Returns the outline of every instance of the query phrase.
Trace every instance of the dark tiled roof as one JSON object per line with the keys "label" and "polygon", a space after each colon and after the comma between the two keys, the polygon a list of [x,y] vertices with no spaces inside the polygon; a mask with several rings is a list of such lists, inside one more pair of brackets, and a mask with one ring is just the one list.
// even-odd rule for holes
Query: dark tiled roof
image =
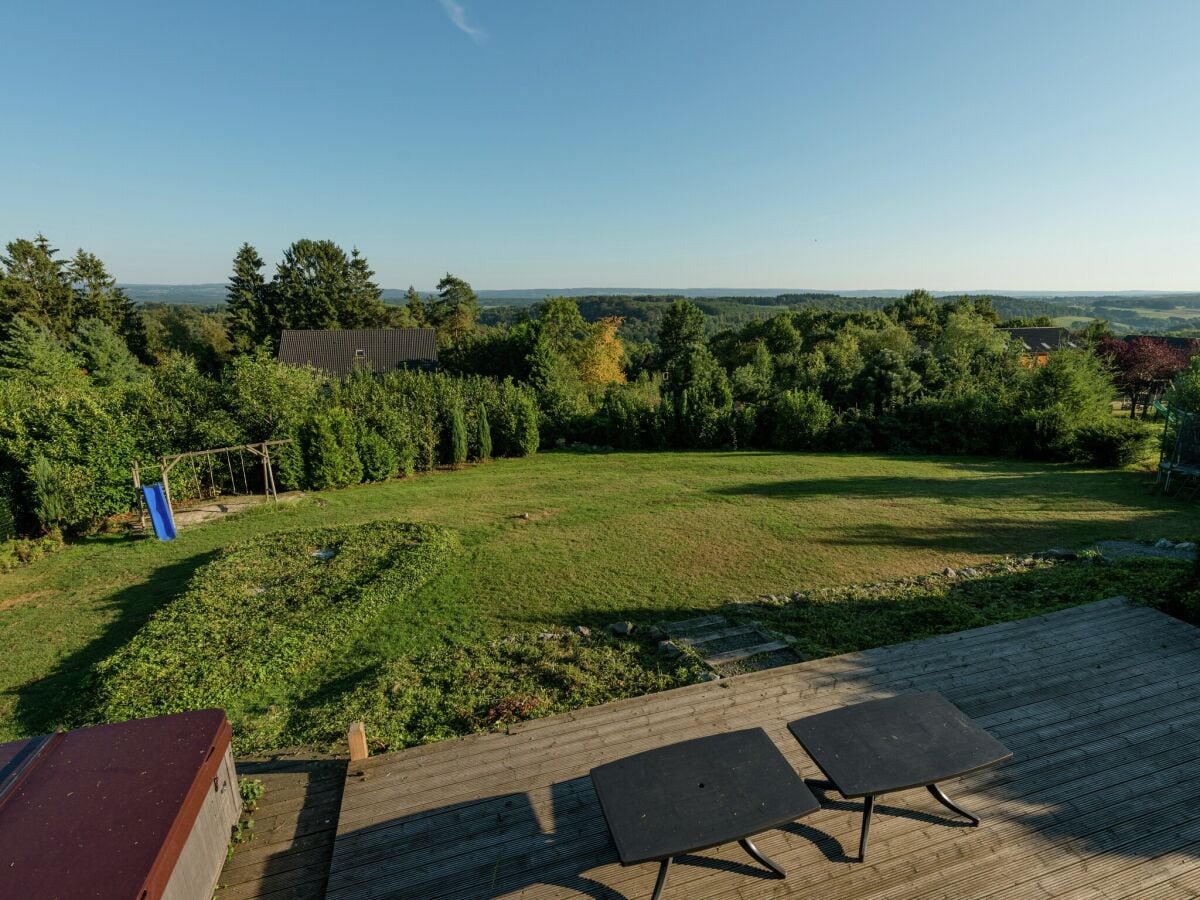
{"label": "dark tiled roof", "polygon": [[1077,347],[1076,343],[1071,341],[1069,332],[1066,328],[1056,327],[1020,327],[999,329],[1007,334],[1014,340],[1022,344],[1027,351],[1037,353]]}
{"label": "dark tiled roof", "polygon": [[344,377],[359,369],[381,373],[403,368],[434,369],[437,365],[436,330],[431,328],[399,329],[317,330],[286,330],[282,333],[278,354],[278,361],[291,365],[311,365],[336,377]]}

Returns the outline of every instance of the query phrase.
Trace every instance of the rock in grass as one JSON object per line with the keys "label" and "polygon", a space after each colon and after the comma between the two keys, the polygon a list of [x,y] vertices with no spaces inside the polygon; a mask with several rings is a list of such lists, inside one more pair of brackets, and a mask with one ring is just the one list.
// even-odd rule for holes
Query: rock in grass
{"label": "rock in grass", "polygon": [[546,641],[555,639],[559,637],[559,635],[555,633],[547,632],[542,632],[537,635],[539,641]]}
{"label": "rock in grass", "polygon": [[710,671],[703,673],[700,677],[700,681],[705,682],[710,682],[720,680],[721,676],[715,672]]}
{"label": "rock in grass", "polygon": [[591,637],[591,630],[589,627],[582,625],[576,625],[574,631],[581,637]]}
{"label": "rock in grass", "polygon": [[1194,542],[1186,541],[1175,545],[1175,550],[1188,551],[1195,551],[1197,546]]}
{"label": "rock in grass", "polygon": [[658,642],[658,649],[663,653],[670,657],[677,657],[681,655],[682,651],[673,641],[667,640],[662,640]]}
{"label": "rock in grass", "polygon": [[1050,560],[1071,561],[1078,559],[1078,555],[1075,551],[1063,548],[1052,548],[1042,553],[1043,558]]}
{"label": "rock in grass", "polygon": [[1159,549],[1174,549],[1174,544],[1170,541],[1164,538],[1160,538],[1154,546]]}
{"label": "rock in grass", "polygon": [[958,574],[955,569],[948,566],[942,570],[942,575],[946,577],[951,578],[957,577]]}
{"label": "rock in grass", "polygon": [[628,636],[633,634],[635,630],[635,624],[625,621],[612,623],[607,627],[612,634],[619,636]]}
{"label": "rock in grass", "polygon": [[966,567],[960,570],[959,569],[959,574],[965,577],[979,577],[979,571],[971,567]]}

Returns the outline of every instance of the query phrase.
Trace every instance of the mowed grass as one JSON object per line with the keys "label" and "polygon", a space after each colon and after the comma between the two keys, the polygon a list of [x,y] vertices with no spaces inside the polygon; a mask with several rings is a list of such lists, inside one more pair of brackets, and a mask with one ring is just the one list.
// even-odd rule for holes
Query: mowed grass
{"label": "mowed grass", "polygon": [[735,598],[915,575],[1055,546],[1081,547],[1104,538],[1190,537],[1200,533],[1200,506],[1155,495],[1145,472],[1091,470],[998,460],[807,454],[695,452],[644,454],[554,453],[317,495],[294,507],[267,508],[183,532],[174,543],[116,537],[90,539],[0,579],[0,741],[54,728],[80,702],[92,666],[127,641],[155,610],[181,590],[194,570],[219,548],[266,531],[390,518],[445,525],[458,530],[465,551],[407,605],[358,638],[344,669],[415,652],[443,641],[471,642],[495,634],[581,624],[600,626],[622,617],[646,622],[710,609]]}

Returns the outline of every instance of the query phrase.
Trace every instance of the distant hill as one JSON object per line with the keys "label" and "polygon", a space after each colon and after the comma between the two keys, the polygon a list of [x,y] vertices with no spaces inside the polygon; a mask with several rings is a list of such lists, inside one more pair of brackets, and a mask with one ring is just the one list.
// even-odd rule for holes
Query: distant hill
{"label": "distant hill", "polygon": [[[902,296],[908,291],[899,289],[828,291],[794,288],[680,288],[660,289],[638,288],[588,288],[477,290],[479,298],[488,306],[521,306],[533,304],[551,296],[585,297],[615,296],[629,297],[756,298],[772,298],[784,295],[856,299],[893,298]],[[1132,306],[1144,305],[1132,301],[1153,299],[1157,302],[1170,301],[1182,308],[1200,307],[1200,292],[1170,292],[1136,291],[1107,292],[993,291],[972,290],[968,291],[933,291],[938,298],[972,295],[1038,300],[1072,306],[1096,305],[1113,305],[1124,302]],[[197,284],[122,284],[129,296],[138,302],[212,306],[225,303],[225,283]],[[403,302],[404,289],[383,289],[383,300],[390,303]]]}

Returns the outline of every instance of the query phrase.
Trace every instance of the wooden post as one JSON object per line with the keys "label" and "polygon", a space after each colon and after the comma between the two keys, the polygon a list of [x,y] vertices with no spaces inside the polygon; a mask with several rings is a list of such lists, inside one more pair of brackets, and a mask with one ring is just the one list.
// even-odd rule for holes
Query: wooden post
{"label": "wooden post", "polygon": [[348,730],[348,739],[351,763],[368,758],[369,754],[366,741],[365,726],[363,722],[352,722]]}
{"label": "wooden post", "polygon": [[277,492],[273,472],[273,466],[270,458],[268,445],[264,443],[263,448],[263,455],[269,486],[269,492],[277,505]]}
{"label": "wooden post", "polygon": [[166,463],[166,456],[160,457],[161,481],[166,501],[167,501],[168,509],[172,509],[172,504],[169,483],[169,476],[170,466]]}
{"label": "wooden post", "polygon": [[134,485],[135,497],[137,502],[141,529],[145,532],[146,524],[146,510],[144,500],[142,493],[142,486],[138,462],[135,458],[132,463],[132,472]]}
{"label": "wooden post", "polygon": [[269,463],[267,455],[267,444],[263,443],[260,451],[264,484],[264,496],[270,498]]}

